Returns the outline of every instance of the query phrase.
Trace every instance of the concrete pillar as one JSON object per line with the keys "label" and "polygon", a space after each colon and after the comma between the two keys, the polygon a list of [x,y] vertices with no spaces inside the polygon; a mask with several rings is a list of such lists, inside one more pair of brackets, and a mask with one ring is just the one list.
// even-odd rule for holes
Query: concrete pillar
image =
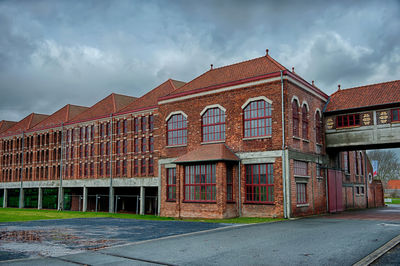
{"label": "concrete pillar", "polygon": [[145,211],[145,187],[141,186],[140,189],[140,215],[144,215]]}
{"label": "concrete pillar", "polygon": [[109,189],[109,213],[113,213],[114,211],[114,189],[115,188],[111,187]]}
{"label": "concrete pillar", "polygon": [[87,211],[87,207],[88,193],[88,189],[87,187],[83,187],[83,202],[82,211],[85,212]]}
{"label": "concrete pillar", "polygon": [[40,186],[38,189],[38,208],[39,210],[42,209],[43,190]]}
{"label": "concrete pillar", "polygon": [[24,208],[24,189],[22,188],[20,188],[19,199],[19,208]]}
{"label": "concrete pillar", "polygon": [[59,187],[58,190],[58,201],[57,205],[58,205],[57,209],[60,211],[63,210],[64,194],[64,189],[61,187]]}
{"label": "concrete pillar", "polygon": [[3,208],[7,208],[8,203],[7,196],[8,198],[7,190],[8,189],[4,188],[3,195]]}

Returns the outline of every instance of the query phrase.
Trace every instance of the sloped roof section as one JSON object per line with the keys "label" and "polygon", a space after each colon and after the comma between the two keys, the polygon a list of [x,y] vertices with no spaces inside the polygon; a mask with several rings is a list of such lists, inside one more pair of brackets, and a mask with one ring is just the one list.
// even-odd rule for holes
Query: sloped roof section
{"label": "sloped roof section", "polygon": [[32,128],[39,123],[48,117],[48,115],[32,113],[31,114],[27,116],[20,121],[15,124],[6,131],[3,132],[2,135],[7,135],[18,134],[28,130]]}
{"label": "sloped roof section", "polygon": [[231,82],[272,73],[287,69],[272,58],[268,55],[261,57],[218,68],[213,68],[196,78],[186,84],[179,89],[175,90],[171,95],[179,94],[185,92],[194,91],[194,90]]}
{"label": "sloped roof section", "polygon": [[158,101],[158,98],[169,94],[175,90],[181,87],[185,84],[185,82],[169,79],[163,83],[149,92],[139,98],[121,110],[121,113],[129,111],[132,111],[140,109],[144,109],[150,107],[156,106]]}
{"label": "sloped roof section", "polygon": [[89,108],[87,107],[72,105],[68,104],[54,113],[32,128],[32,130],[38,130],[46,128],[53,126],[57,126],[67,122],[72,119],[79,114],[83,112]]}
{"label": "sloped roof section", "polygon": [[134,97],[123,95],[113,93],[111,94],[83,112],[74,117],[70,122],[72,123],[75,122],[88,120],[98,118],[112,114],[118,112],[138,98]]}
{"label": "sloped roof section", "polygon": [[13,121],[9,121],[3,120],[1,121],[0,122],[0,133],[7,131],[8,129],[17,123],[18,122]]}
{"label": "sloped roof section", "polygon": [[239,161],[239,158],[223,143],[219,143],[217,144],[209,144],[200,146],[198,149],[189,152],[177,158],[173,163],[189,163],[194,162],[217,161]]}
{"label": "sloped roof section", "polygon": [[400,180],[389,180],[387,184],[387,187],[385,188],[390,189],[399,189],[400,191]]}
{"label": "sloped roof section", "polygon": [[328,112],[351,109],[363,108],[371,106],[390,104],[396,103],[400,103],[400,80],[387,82],[357,87],[346,89],[339,90],[332,94],[328,103],[327,107],[325,111]]}

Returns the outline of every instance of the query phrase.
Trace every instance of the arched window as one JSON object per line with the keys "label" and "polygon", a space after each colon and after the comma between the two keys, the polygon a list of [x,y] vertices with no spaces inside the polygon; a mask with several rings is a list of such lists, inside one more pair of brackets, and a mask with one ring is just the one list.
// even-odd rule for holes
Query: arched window
{"label": "arched window", "polygon": [[307,106],[305,105],[303,105],[302,110],[302,138],[304,139],[308,139],[308,115]]}
{"label": "arched window", "polygon": [[316,143],[322,143],[322,135],[321,118],[319,112],[316,112],[315,116],[315,120],[316,136]]}
{"label": "arched window", "polygon": [[293,100],[292,105],[292,111],[293,129],[293,136],[296,137],[300,137],[299,128],[299,119],[298,104],[297,100]]}
{"label": "arched window", "polygon": [[170,117],[167,122],[167,145],[183,145],[187,143],[187,120],[185,116],[181,114],[175,114]]}
{"label": "arched window", "polygon": [[258,101],[253,101],[248,104],[244,109],[244,137],[254,137],[271,136],[272,128],[271,104],[263,100],[256,100]]}
{"label": "arched window", "polygon": [[209,108],[202,116],[202,141],[205,142],[225,140],[225,112],[219,108]]}

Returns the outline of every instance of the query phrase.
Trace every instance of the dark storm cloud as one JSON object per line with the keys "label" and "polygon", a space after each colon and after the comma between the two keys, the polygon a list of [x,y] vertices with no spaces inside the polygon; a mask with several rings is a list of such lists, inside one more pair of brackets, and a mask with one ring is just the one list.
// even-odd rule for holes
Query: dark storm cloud
{"label": "dark storm cloud", "polygon": [[0,88],[0,119],[17,120],[31,112],[51,113],[68,103],[90,106],[113,91],[138,97],[169,78],[189,81],[209,68],[210,63],[220,66],[263,55],[266,48],[270,48],[270,54],[288,68],[295,66],[298,73],[310,81],[315,80],[317,85],[328,93],[333,93],[338,83],[345,87],[397,79],[400,72],[400,10],[398,1],[335,1],[331,4],[324,1],[2,1],[0,5]]}

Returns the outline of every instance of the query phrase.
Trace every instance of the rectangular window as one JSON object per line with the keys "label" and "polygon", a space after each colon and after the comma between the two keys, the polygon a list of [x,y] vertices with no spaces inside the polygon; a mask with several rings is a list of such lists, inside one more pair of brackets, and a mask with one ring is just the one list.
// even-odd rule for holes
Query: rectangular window
{"label": "rectangular window", "polygon": [[142,148],[142,153],[145,153],[147,148],[146,142],[146,138],[142,138],[141,140]]}
{"label": "rectangular window", "polygon": [[123,140],[123,153],[126,154],[127,154],[127,148],[128,144],[127,146],[127,140],[125,140],[127,139]]}
{"label": "rectangular window", "polygon": [[141,175],[144,176],[146,175],[146,161],[147,160],[143,159],[141,161]]}
{"label": "rectangular window", "polygon": [[185,197],[185,201],[196,201],[211,202],[215,202],[216,198],[216,164],[206,164],[204,165],[197,165],[185,166],[184,193]]}
{"label": "rectangular window", "polygon": [[82,172],[83,166],[81,163],[79,166],[79,176],[82,177]]}
{"label": "rectangular window", "polygon": [[99,173],[100,177],[103,177],[104,171],[103,166],[104,168],[103,162],[100,162],[99,169]]}
{"label": "rectangular window", "polygon": [[307,189],[307,184],[305,183],[296,183],[296,188],[297,200],[297,204],[306,204],[307,202],[307,197],[306,193]]}
{"label": "rectangular window", "polygon": [[119,135],[121,134],[121,121],[120,119],[117,123],[116,134]]}
{"label": "rectangular window", "polygon": [[233,170],[232,166],[227,166],[227,200],[228,202],[232,202],[233,200]]}
{"label": "rectangular window", "polygon": [[106,168],[106,174],[107,176],[110,175],[110,162],[106,162],[105,164]]}
{"label": "rectangular window", "polygon": [[306,162],[294,160],[294,175],[297,176],[308,176],[308,163]]}
{"label": "rectangular window", "polygon": [[136,137],[134,140],[134,152],[136,153],[140,152],[139,151],[138,139]]}
{"label": "rectangular window", "polygon": [[351,114],[349,115],[345,115],[337,116],[336,118],[337,124],[337,128],[349,127],[356,126],[360,126],[360,115],[358,114]]}
{"label": "rectangular window", "polygon": [[116,140],[116,152],[119,156],[121,150],[120,143],[119,139],[117,142]]}
{"label": "rectangular window", "polygon": [[101,124],[100,127],[100,135],[103,139],[104,135],[104,124]]}
{"label": "rectangular window", "polygon": [[251,203],[274,203],[274,189],[273,168],[273,164],[256,164],[252,165],[246,165],[246,202]]}
{"label": "rectangular window", "polygon": [[91,139],[94,140],[94,137],[95,129],[93,124],[91,127]]}
{"label": "rectangular window", "polygon": [[149,139],[149,151],[152,152],[154,151],[154,140],[153,136],[150,136]]}
{"label": "rectangular window", "polygon": [[392,122],[399,122],[400,120],[400,107],[399,109],[395,109],[391,110],[392,120],[391,118]]}
{"label": "rectangular window", "polygon": [[72,163],[70,166],[70,173],[71,177],[74,177],[74,166]]}
{"label": "rectangular window", "polygon": [[116,161],[116,175],[119,176],[120,176],[120,161]]}
{"label": "rectangular window", "polygon": [[347,151],[346,150],[343,154],[343,166],[345,173],[349,173],[350,169],[349,158],[349,152]]}
{"label": "rectangular window", "polygon": [[154,117],[155,116],[151,115],[149,117],[149,130],[152,131],[154,130]]}
{"label": "rectangular window", "polygon": [[94,146],[95,148],[94,144],[91,144],[91,156],[94,156],[95,154],[95,149]]}
{"label": "rectangular window", "polygon": [[134,167],[133,172],[134,170],[134,175],[137,176],[138,174],[138,160],[136,159],[134,159]]}
{"label": "rectangular window", "polygon": [[145,130],[146,132],[147,124],[147,117],[143,117],[141,119],[141,123],[143,133]]}
{"label": "rectangular window", "polygon": [[125,160],[123,160],[123,173],[122,171],[124,177],[125,176],[127,175],[127,161]]}
{"label": "rectangular window", "polygon": [[153,160],[153,158],[151,158],[149,159],[148,168],[148,173],[149,175],[153,175],[154,171]]}
{"label": "rectangular window", "polygon": [[123,134],[127,134],[127,120],[125,120],[127,119],[123,120]]}
{"label": "rectangular window", "polygon": [[86,140],[89,140],[90,138],[90,133],[89,135],[90,131],[89,133],[89,128],[87,125],[86,129],[85,133],[86,131],[86,137],[85,135]]}
{"label": "rectangular window", "polygon": [[167,171],[167,201],[175,201],[176,199],[176,168],[168,168]]}
{"label": "rectangular window", "polygon": [[109,155],[110,153],[110,142],[107,142],[106,147],[106,155]]}
{"label": "rectangular window", "polygon": [[89,155],[89,149],[87,143],[85,146],[85,157],[88,157]]}
{"label": "rectangular window", "polygon": [[88,173],[88,166],[86,162],[84,165],[84,176],[86,177]]}
{"label": "rectangular window", "polygon": [[100,146],[100,155],[103,156],[104,156],[104,143],[101,143]]}
{"label": "rectangular window", "polygon": [[134,118],[134,133],[137,134],[139,129],[139,122],[138,118]]}

